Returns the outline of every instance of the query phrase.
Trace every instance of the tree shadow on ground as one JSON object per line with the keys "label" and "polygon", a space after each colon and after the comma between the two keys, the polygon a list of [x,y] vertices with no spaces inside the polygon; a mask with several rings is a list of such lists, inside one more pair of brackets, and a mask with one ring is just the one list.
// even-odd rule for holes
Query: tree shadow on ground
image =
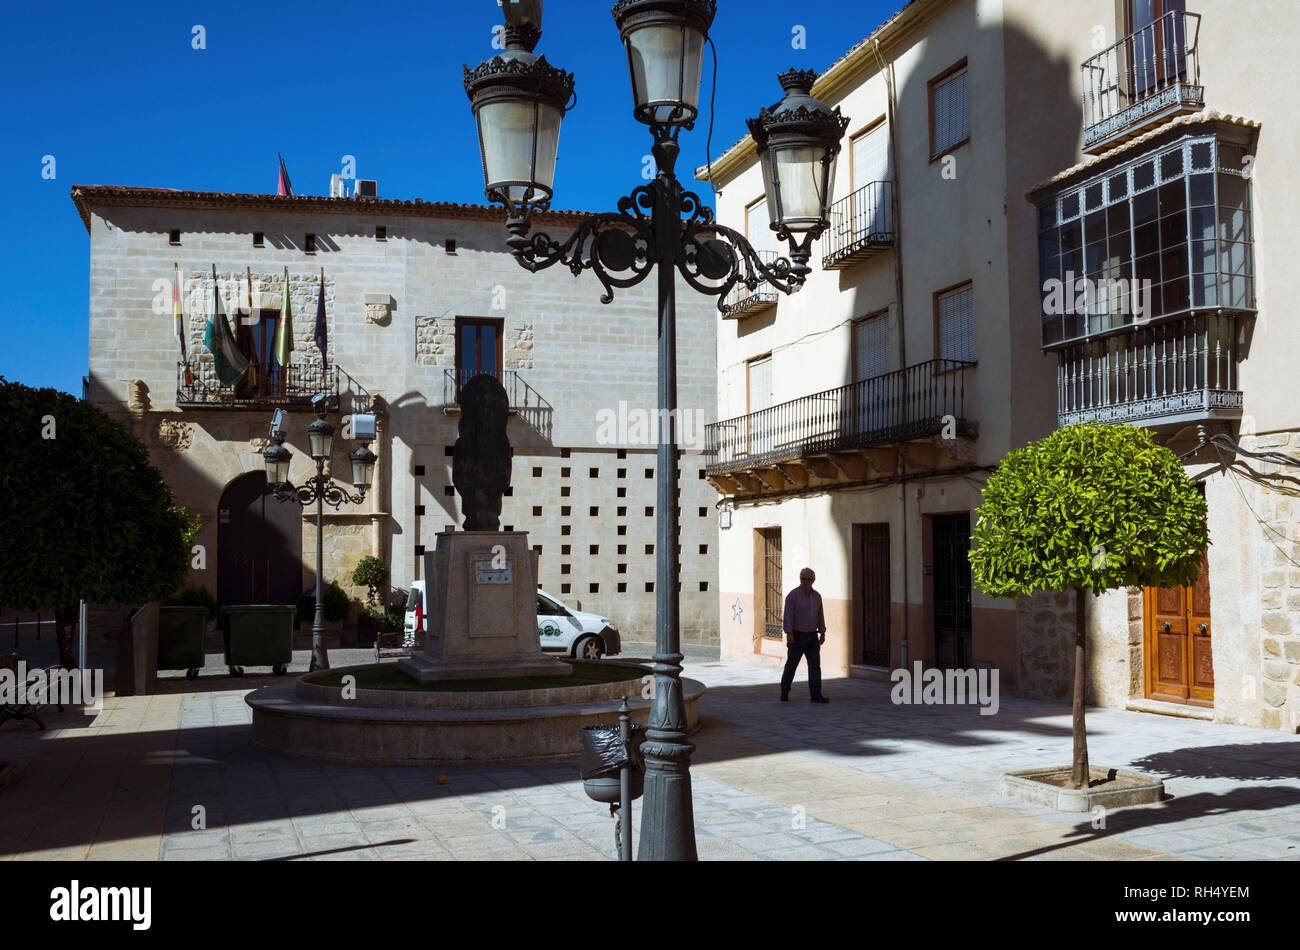
{"label": "tree shadow on ground", "polygon": [[1279,742],[1275,743],[1245,743],[1217,746],[1193,747],[1159,752],[1133,760],[1131,764],[1140,769],[1170,777],[1193,778],[1223,778],[1251,781],[1300,779],[1300,742]]}
{"label": "tree shadow on ground", "polygon": [[[1219,794],[1208,792],[1169,797],[1162,805],[1114,810],[1105,813],[1105,828],[1095,828],[1092,816],[1074,826],[1061,843],[1027,851],[997,859],[1001,861],[1014,861],[1059,851],[1084,842],[1101,839],[1114,834],[1141,830],[1223,815],[1267,812],[1300,804],[1300,789],[1271,787],[1248,787]],[[1261,836],[1268,834],[1267,830],[1260,828]]]}

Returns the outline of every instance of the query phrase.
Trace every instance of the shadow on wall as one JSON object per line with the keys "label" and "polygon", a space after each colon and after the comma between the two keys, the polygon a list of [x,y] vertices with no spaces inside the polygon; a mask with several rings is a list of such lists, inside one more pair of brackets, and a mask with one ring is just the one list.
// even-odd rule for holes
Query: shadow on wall
{"label": "shadow on wall", "polygon": [[[984,436],[975,442],[975,464],[993,464],[1019,443],[1049,434],[1055,427],[1054,402],[1031,395],[1054,390],[1056,369],[1040,350],[1037,218],[1034,209],[1022,192],[1077,161],[1083,118],[1076,85],[1079,63],[1053,54],[1013,22],[994,26],[1002,36],[1006,91],[986,83],[977,58],[968,62],[970,141],[951,150],[952,162],[931,159],[929,80],[952,67],[951,46],[941,50],[920,40],[918,65],[895,91],[896,179],[901,202],[898,241],[892,250],[840,272],[840,291],[850,297],[854,319],[878,313],[895,300],[894,255],[900,252],[904,307],[889,318],[887,366],[897,369],[939,358],[934,293],[971,281],[975,304],[976,356],[985,353],[985,364],[971,371],[964,412]],[[924,574],[929,518],[921,514],[919,501],[894,485],[865,492],[830,492],[830,523],[835,526],[839,560],[848,567],[845,587],[853,602],[849,640],[850,661],[857,663],[867,650],[862,591],[872,567],[854,549],[857,524],[889,522],[889,653],[891,665],[899,661],[901,641],[908,640],[908,662],[937,657],[934,579]],[[972,612],[974,656],[988,656],[990,642],[1006,646],[995,652],[1019,654],[1015,601],[999,600]],[[965,49],[992,48],[998,41],[976,17],[976,3],[956,4],[944,18],[964,19]],[[848,327],[841,365],[806,387],[808,394],[857,377],[853,331]],[[983,252],[981,242],[1002,216],[1006,230],[1006,272],[997,272],[998,258]],[[1072,655],[1065,655],[1056,674],[1068,696],[1072,681]],[[1021,682],[1023,657],[1004,682]],[[873,117],[853,115],[851,134]],[[901,352],[900,315],[906,322],[906,353]],[[899,523],[908,526],[906,564]],[[1009,294],[1009,314],[1003,316],[1002,293]],[[1005,175],[997,166],[999,154],[1005,154]],[[982,332],[980,316],[993,317]]]}

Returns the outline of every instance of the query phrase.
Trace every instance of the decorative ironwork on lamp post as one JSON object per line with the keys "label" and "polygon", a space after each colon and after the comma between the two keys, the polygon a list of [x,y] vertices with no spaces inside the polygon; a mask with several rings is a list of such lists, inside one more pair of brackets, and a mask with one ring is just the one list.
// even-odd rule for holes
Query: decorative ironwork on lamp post
{"label": "decorative ironwork on lamp post", "polygon": [[271,429],[272,444],[263,452],[268,484],[278,502],[294,501],[304,508],[314,502],[316,506],[316,545],[315,606],[312,633],[312,653],[309,671],[330,669],[324,638],[323,578],[323,506],[326,502],[336,509],[345,503],[362,504],[372,483],[376,457],[363,442],[350,456],[353,486],[358,490],[354,495],[335,483],[324,472],[324,466],[332,451],[334,428],[326,419],[327,397],[319,395],[312,400],[318,418],[307,427],[310,454],[316,464],[316,475],[309,478],[303,486],[295,486],[289,480],[291,453],[284,445],[284,434],[280,426],[282,415],[277,413]]}
{"label": "decorative ironwork on lamp post", "polygon": [[656,526],[656,639],[654,697],[644,751],[647,768],[639,860],[696,860],[689,764],[694,747],[688,740],[681,682],[677,543],[679,534],[676,413],[677,403],[675,316],[676,273],[698,292],[720,297],[719,310],[726,313],[725,297],[738,282],[753,290],[765,281],[786,294],[799,290],[810,271],[811,244],[828,228],[834,167],[848,119],[811,96],[815,73],[793,70],[779,76],[786,98],[749,121],[761,164],[773,231],[790,245],[790,256],[766,264],[741,233],[717,223],[699,196],[682,188],[675,174],[679,131],[692,128],[699,113],[699,91],[704,49],[716,11],[716,0],[621,0],[611,10],[628,55],[636,119],[650,127],[658,176],[619,200],[615,212],[588,215],[566,239],[531,232],[531,214],[550,208],[561,121],[574,102],[574,77],[533,53],[541,35],[541,1],[506,4],[506,51],[465,72],[465,85],[478,126],[486,197],[506,207],[507,244],[520,265],[535,273],[561,262],[576,275],[590,269],[605,288],[601,303],[611,303],[616,289],[631,288],[655,272],[658,283],[658,408],[667,430],[658,447]]}

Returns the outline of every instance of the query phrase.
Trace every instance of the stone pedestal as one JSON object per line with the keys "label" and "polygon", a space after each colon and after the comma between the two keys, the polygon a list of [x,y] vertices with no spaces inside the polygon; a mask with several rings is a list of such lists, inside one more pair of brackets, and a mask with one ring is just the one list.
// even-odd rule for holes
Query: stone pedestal
{"label": "stone pedestal", "polygon": [[536,565],[525,532],[467,531],[438,533],[435,551],[424,553],[426,643],[420,652],[399,661],[399,670],[422,683],[438,680],[527,676],[566,676],[572,673],[570,665],[541,653],[536,617]]}

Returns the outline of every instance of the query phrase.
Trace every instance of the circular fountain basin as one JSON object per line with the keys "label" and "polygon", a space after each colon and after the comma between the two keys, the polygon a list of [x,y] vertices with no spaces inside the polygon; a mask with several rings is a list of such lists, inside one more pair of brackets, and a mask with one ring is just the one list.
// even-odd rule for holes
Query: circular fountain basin
{"label": "circular fountain basin", "polygon": [[[392,664],[358,666],[311,673],[248,693],[244,699],[253,710],[253,741],[257,746],[290,756],[333,762],[367,764],[420,764],[486,761],[513,763],[573,758],[580,752],[580,735],[583,725],[616,725],[622,697],[627,696],[632,722],[647,723],[652,700],[642,699],[642,676],[651,675],[648,666],[602,660],[599,664],[573,663],[579,674],[583,666],[627,667],[630,677],[623,681],[517,690],[356,689],[345,699],[343,686],[322,685],[322,679],[391,669]],[[706,688],[697,680],[681,678],[688,732],[699,728],[698,700]]]}

